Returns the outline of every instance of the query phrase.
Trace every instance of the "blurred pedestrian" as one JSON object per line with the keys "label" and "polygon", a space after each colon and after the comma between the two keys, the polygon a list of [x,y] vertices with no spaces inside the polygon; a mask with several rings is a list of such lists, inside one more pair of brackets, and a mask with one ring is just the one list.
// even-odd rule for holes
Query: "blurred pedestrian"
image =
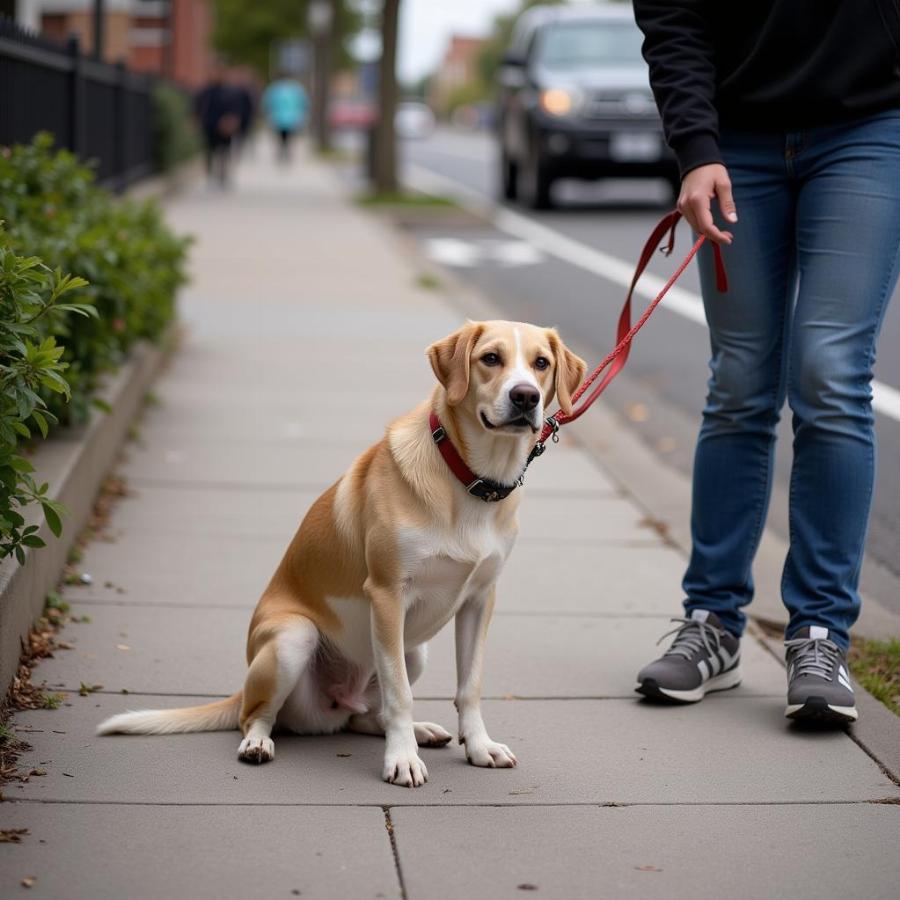
{"label": "blurred pedestrian", "polygon": [[270,125],[279,138],[279,159],[286,164],[290,159],[290,145],[294,136],[305,127],[308,118],[309,104],[308,96],[302,84],[290,77],[281,77],[269,85],[263,96],[262,105]]}
{"label": "blurred pedestrian", "polygon": [[754,589],[751,566],[762,531],[770,495],[776,425],[786,397],[793,414],[793,461],[790,490],[790,544],[780,589],[787,611],[788,717],[844,724],[858,717],[846,659],[850,630],[860,611],[858,587],[875,472],[875,438],[870,386],[877,338],[900,265],[900,19],[896,0],[872,0],[824,4],[811,0],[771,0],[765,3],[724,4],[706,0],[634,0],[635,18],[646,36],[643,50],[668,139],[683,174],[678,207],[696,231],[725,246],[730,287],[726,295],[716,293],[711,247],[701,251],[701,283],[711,342],[711,380],[695,455],[691,557],[683,583],[685,616],[667,653],[638,674],[638,691],[660,699],[691,701],[740,683],[739,642]]}
{"label": "blurred pedestrian", "polygon": [[232,86],[227,83],[225,70],[221,65],[217,65],[208,84],[195,97],[195,114],[199,123],[204,142],[206,154],[206,165],[208,177],[223,186],[227,185],[232,141],[239,132],[241,123],[241,105],[239,96]]}

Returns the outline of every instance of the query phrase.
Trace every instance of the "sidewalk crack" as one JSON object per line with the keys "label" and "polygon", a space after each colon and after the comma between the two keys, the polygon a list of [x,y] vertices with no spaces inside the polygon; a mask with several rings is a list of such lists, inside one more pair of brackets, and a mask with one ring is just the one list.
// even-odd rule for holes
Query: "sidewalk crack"
{"label": "sidewalk crack", "polygon": [[394,827],[391,816],[390,807],[384,806],[382,808],[385,820],[385,827],[389,837],[396,872],[400,889],[400,895],[403,900],[408,900],[408,896],[400,862],[399,857]]}

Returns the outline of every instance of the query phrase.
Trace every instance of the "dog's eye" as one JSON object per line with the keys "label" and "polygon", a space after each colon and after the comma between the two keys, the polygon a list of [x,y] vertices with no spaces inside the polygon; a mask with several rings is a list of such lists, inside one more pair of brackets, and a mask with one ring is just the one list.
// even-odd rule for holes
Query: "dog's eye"
{"label": "dog's eye", "polygon": [[550,362],[546,358],[541,356],[536,359],[534,365],[539,370],[545,370],[550,367]]}
{"label": "dog's eye", "polygon": [[498,354],[494,353],[485,353],[481,358],[481,360],[485,365],[493,367],[501,364],[501,360]]}

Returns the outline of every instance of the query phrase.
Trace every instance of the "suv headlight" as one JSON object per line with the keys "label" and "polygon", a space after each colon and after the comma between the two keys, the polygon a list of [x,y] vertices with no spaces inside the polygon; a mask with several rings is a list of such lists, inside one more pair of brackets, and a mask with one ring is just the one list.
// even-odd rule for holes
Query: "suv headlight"
{"label": "suv headlight", "polygon": [[550,88],[540,92],[539,102],[543,111],[557,117],[565,117],[571,115],[576,109],[580,101],[580,95],[570,89]]}

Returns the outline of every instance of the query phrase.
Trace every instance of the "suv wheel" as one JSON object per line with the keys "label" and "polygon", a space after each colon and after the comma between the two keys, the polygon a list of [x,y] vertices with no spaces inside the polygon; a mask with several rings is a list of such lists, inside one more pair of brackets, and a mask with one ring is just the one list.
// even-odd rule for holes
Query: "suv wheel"
{"label": "suv wheel", "polygon": [[550,209],[552,203],[551,193],[552,179],[551,171],[547,163],[542,157],[538,148],[533,141],[523,165],[519,166],[518,192],[524,204],[531,209],[540,210]]}
{"label": "suv wheel", "polygon": [[519,165],[510,159],[505,150],[501,149],[500,158],[500,173],[501,193],[502,199],[509,200],[515,200],[517,196],[518,178]]}

